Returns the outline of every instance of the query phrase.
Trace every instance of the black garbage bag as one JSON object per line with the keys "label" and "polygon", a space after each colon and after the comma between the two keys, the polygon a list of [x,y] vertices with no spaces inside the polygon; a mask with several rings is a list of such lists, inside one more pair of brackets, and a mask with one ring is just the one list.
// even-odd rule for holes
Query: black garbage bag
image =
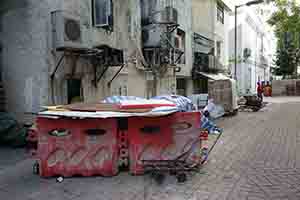
{"label": "black garbage bag", "polygon": [[8,113],[2,112],[0,112],[0,137],[4,134],[10,129],[17,125],[17,121]]}
{"label": "black garbage bag", "polygon": [[17,120],[14,119],[13,116],[8,113],[2,112],[0,112],[0,145],[7,146],[17,147],[21,147],[26,145],[27,129],[18,123]]}

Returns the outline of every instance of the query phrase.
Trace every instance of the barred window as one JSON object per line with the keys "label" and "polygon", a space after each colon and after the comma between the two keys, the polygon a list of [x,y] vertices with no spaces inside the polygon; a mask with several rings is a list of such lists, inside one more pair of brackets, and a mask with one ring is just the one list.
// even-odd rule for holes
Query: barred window
{"label": "barred window", "polygon": [[112,26],[113,9],[112,2],[111,0],[92,0],[92,9],[93,25],[96,27],[105,27]]}

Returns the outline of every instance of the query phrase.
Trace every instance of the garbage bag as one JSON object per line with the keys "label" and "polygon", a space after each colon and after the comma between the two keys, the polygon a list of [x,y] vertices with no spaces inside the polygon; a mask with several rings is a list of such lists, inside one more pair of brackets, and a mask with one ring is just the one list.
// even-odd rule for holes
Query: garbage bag
{"label": "garbage bag", "polygon": [[20,147],[26,145],[26,143],[27,129],[21,125],[8,113],[1,112],[0,115],[0,144],[2,145],[16,147]]}
{"label": "garbage bag", "polygon": [[213,99],[209,99],[208,102],[209,103],[205,106],[204,111],[206,111],[210,113],[215,109],[215,103],[214,105]]}
{"label": "garbage bag", "polygon": [[1,139],[1,135],[6,134],[8,130],[12,128],[17,125],[17,121],[12,117],[13,116],[7,113],[1,112],[0,113],[0,137]]}
{"label": "garbage bag", "polygon": [[225,112],[224,108],[220,105],[215,105],[212,98],[208,102],[207,106],[205,107],[203,111],[205,112],[209,112],[209,115],[212,119],[216,119],[223,116],[225,113]]}
{"label": "garbage bag", "polygon": [[215,119],[222,117],[225,113],[225,111],[223,107],[219,105],[216,105],[212,111],[210,113],[210,117],[214,119]]}

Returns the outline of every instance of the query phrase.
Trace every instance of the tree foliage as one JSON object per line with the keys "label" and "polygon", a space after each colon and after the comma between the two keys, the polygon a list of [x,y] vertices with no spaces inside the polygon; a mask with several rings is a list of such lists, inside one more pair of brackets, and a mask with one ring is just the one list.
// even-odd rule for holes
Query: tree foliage
{"label": "tree foliage", "polygon": [[277,39],[277,51],[276,55],[275,64],[278,68],[274,71],[278,75],[283,75],[283,76],[295,74],[297,67],[299,64],[300,51],[299,53],[300,45],[300,7],[296,0],[276,0],[275,3],[277,9],[272,15],[268,21],[269,24],[273,27],[275,31],[275,35]]}

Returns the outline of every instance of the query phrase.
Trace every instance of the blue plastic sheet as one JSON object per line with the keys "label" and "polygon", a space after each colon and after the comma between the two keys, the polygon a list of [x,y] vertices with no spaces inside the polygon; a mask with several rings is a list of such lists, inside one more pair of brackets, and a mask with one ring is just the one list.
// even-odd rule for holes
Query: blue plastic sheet
{"label": "blue plastic sheet", "polygon": [[209,118],[204,116],[205,115],[202,115],[201,120],[201,129],[204,129],[208,131],[210,135],[211,134],[217,134],[221,132],[222,130],[218,128],[216,124],[210,119]]}

